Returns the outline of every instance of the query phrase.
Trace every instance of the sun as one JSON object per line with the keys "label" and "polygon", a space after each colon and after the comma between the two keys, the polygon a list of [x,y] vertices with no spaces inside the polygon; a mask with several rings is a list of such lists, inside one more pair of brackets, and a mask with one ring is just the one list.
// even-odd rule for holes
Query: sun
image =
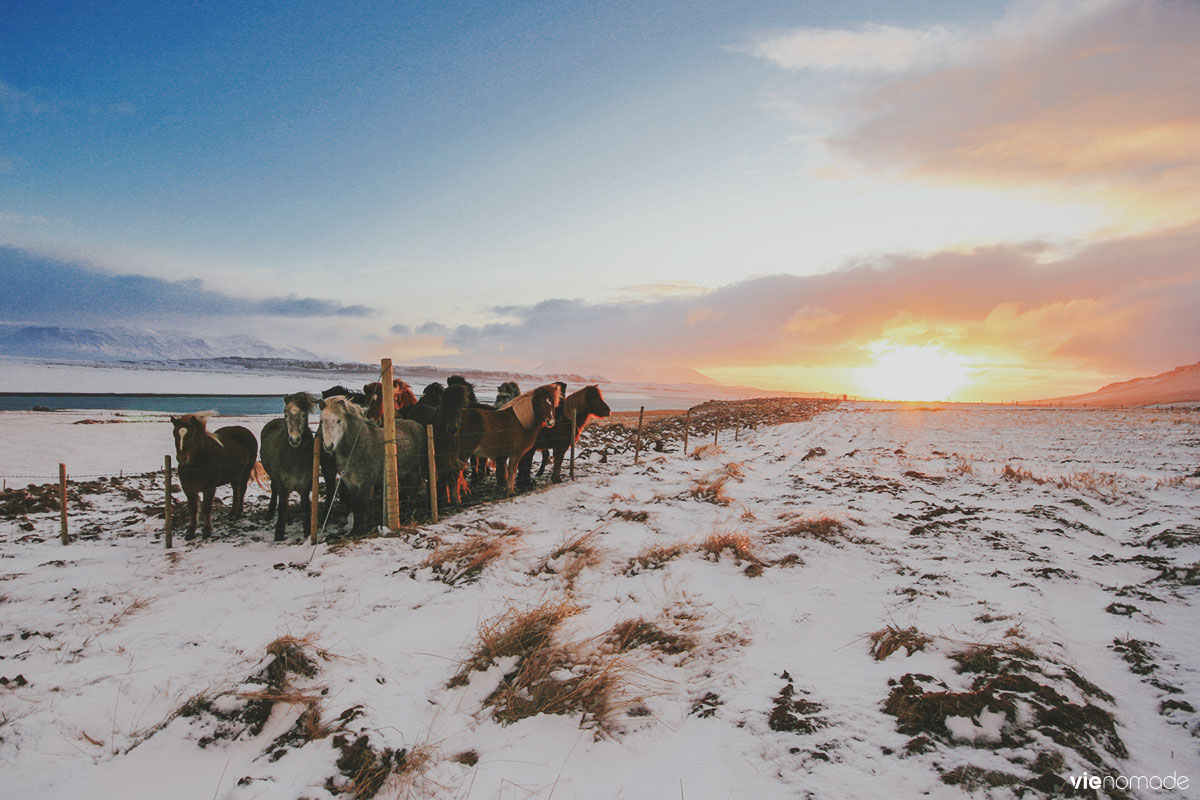
{"label": "sun", "polygon": [[969,373],[965,357],[936,345],[896,345],[889,342],[877,342],[869,346],[875,357],[874,365],[857,369],[855,377],[866,395],[887,400],[926,401],[946,400],[967,382]]}

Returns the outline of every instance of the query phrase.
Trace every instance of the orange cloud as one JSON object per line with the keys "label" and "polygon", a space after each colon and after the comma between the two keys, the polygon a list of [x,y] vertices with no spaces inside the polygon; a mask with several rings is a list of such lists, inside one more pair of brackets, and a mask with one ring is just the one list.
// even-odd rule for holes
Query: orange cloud
{"label": "orange cloud", "polygon": [[884,342],[895,348],[933,348],[962,356],[973,377],[965,397],[1013,398],[1016,387],[1026,387],[1021,397],[1048,396],[1095,388],[1097,380],[1151,374],[1200,359],[1200,261],[1199,225],[1079,247],[1069,254],[1048,261],[1049,248],[1036,243],[916,256],[891,256],[816,276],[775,275],[749,279],[706,292],[699,307],[695,298],[664,297],[652,301],[601,303],[556,299],[530,306],[501,308],[507,322],[445,329],[445,345],[480,361],[503,345],[507,358],[526,358],[531,365],[550,357],[564,364],[601,357],[645,364],[685,365],[722,379],[800,389],[857,392],[848,369],[874,364]]}
{"label": "orange cloud", "polygon": [[863,165],[938,180],[1009,187],[1036,185],[1055,192],[1101,200],[1124,211],[1138,226],[1177,224],[1200,216],[1200,51],[1195,38],[1200,26],[1200,5],[1153,0],[1127,0],[1123,2],[1077,4],[1045,26],[1046,14],[1030,13],[1028,5],[958,51],[958,57],[925,71],[912,71],[887,82],[860,102],[857,123],[832,141],[837,152]]}

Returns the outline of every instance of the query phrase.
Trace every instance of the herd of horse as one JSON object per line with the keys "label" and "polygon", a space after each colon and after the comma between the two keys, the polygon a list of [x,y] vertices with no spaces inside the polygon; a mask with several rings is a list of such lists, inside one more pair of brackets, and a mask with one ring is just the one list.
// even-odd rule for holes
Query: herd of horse
{"label": "herd of horse", "polygon": [[[404,381],[393,381],[394,431],[390,437],[383,427],[383,385],[375,381],[358,393],[339,385],[324,391],[321,399],[304,392],[284,396],[282,416],[270,420],[261,431],[261,442],[244,426],[226,426],[210,432],[205,425],[212,411],[171,417],[180,484],[187,499],[187,539],[195,538],[199,510],[204,536],[211,535],[213,494],[218,486],[232,486],[231,519],[242,515],[246,487],[259,461],[270,481],[271,497],[267,513],[275,518],[274,539],[284,540],[290,494],[298,493],[305,537],[310,535],[315,439],[319,439],[319,469],[325,480],[325,502],[334,509],[338,486],[344,487],[349,513],[353,518],[352,535],[362,535],[380,523],[386,440],[394,440],[401,502],[411,519],[416,512],[421,495],[436,486],[445,503],[459,503],[494,467],[498,489],[506,496],[532,485],[533,453],[543,452],[539,477],[552,459],[551,481],[562,482],[562,461],[574,439],[593,418],[609,416],[610,410],[598,386],[591,385],[567,395],[563,382],[545,384],[523,394],[515,382],[501,384],[494,404],[478,403],[473,386],[460,376],[451,376],[445,384],[429,383],[419,398]],[[433,432],[433,476],[429,475],[428,432]],[[317,431],[309,428],[309,417],[319,411]]]}

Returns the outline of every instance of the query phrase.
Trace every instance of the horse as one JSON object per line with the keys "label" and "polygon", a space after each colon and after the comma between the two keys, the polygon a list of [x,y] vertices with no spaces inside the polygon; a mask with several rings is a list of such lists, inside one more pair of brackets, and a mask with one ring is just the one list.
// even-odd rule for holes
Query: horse
{"label": "horse", "polygon": [[[363,392],[368,400],[367,407],[367,417],[376,422],[382,424],[382,410],[383,394],[381,381],[366,384],[363,388]],[[394,409],[397,415],[403,418],[402,409],[412,406],[417,403],[417,398],[408,384],[398,379],[393,379],[393,399]]]}
{"label": "horse", "polygon": [[544,428],[540,430],[533,448],[520,462],[517,481],[521,485],[532,486],[531,472],[534,451],[543,451],[543,460],[537,476],[542,476],[549,458],[548,452],[553,451],[554,465],[550,479],[555,483],[562,483],[561,466],[565,455],[572,443],[569,422],[573,414],[576,421],[575,440],[593,417],[603,418],[610,416],[611,410],[597,385],[589,385],[564,398],[556,412],[560,423],[552,428]]}
{"label": "horse", "polygon": [[471,455],[470,451],[463,451],[459,437],[461,411],[469,405],[469,391],[461,384],[452,384],[445,391],[431,423],[434,430],[435,460],[439,490],[444,490],[448,502],[460,503],[463,490],[466,486],[463,471]]}
{"label": "horse", "polygon": [[314,436],[308,425],[309,416],[317,404],[316,398],[306,392],[285,395],[283,417],[269,420],[260,433],[260,459],[271,481],[271,498],[267,512],[268,519],[278,510],[273,539],[278,542],[285,538],[286,517],[290,495],[293,491],[299,493],[304,534],[307,538],[311,533],[311,492],[313,462]]}
{"label": "horse", "polygon": [[[368,531],[368,520],[378,525],[378,504],[370,502],[376,488],[382,487],[384,472],[384,430],[366,419],[365,412],[342,396],[333,396],[322,401],[320,423],[323,450],[334,455],[342,482],[347,487],[354,519],[351,535],[360,535]],[[412,420],[397,420],[395,425],[398,475],[402,500],[409,506],[410,514],[415,507],[421,479],[421,456],[425,453],[426,443],[424,429]]]}
{"label": "horse", "polygon": [[489,409],[485,407],[469,406],[463,409],[460,415],[459,438],[459,451],[493,459],[496,466],[497,484],[506,495],[512,495],[515,489],[516,467],[520,460],[533,446],[539,430],[543,427],[553,427],[555,423],[555,409],[562,398],[558,385],[549,384],[522,395],[502,409]]}
{"label": "horse", "polygon": [[257,450],[257,439],[249,430],[241,426],[227,426],[210,433],[206,429],[206,420],[216,412],[201,412],[171,417],[180,484],[187,498],[188,520],[186,539],[194,538],[197,525],[198,498],[202,495],[203,534],[206,539],[212,532],[211,512],[215,490],[218,486],[230,484],[233,494],[230,519],[241,517],[247,485],[255,466]]}
{"label": "horse", "polygon": [[495,408],[500,408],[520,396],[521,392],[517,383],[513,381],[507,381],[500,384],[498,388],[497,395],[494,405]]}

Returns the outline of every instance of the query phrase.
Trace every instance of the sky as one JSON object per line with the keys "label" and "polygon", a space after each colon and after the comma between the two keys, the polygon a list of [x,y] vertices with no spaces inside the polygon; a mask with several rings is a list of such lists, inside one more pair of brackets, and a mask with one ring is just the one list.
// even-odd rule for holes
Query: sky
{"label": "sky", "polygon": [[0,323],[177,330],[201,336],[239,333],[336,358],[529,370],[548,360],[577,372],[617,361],[645,371],[688,366],[725,383],[903,399],[1012,400],[1065,395],[1200,360],[1200,5],[1180,0],[1089,0],[1078,2],[946,2],[334,3],[64,3],[11,1],[0,5],[0,281]]}

